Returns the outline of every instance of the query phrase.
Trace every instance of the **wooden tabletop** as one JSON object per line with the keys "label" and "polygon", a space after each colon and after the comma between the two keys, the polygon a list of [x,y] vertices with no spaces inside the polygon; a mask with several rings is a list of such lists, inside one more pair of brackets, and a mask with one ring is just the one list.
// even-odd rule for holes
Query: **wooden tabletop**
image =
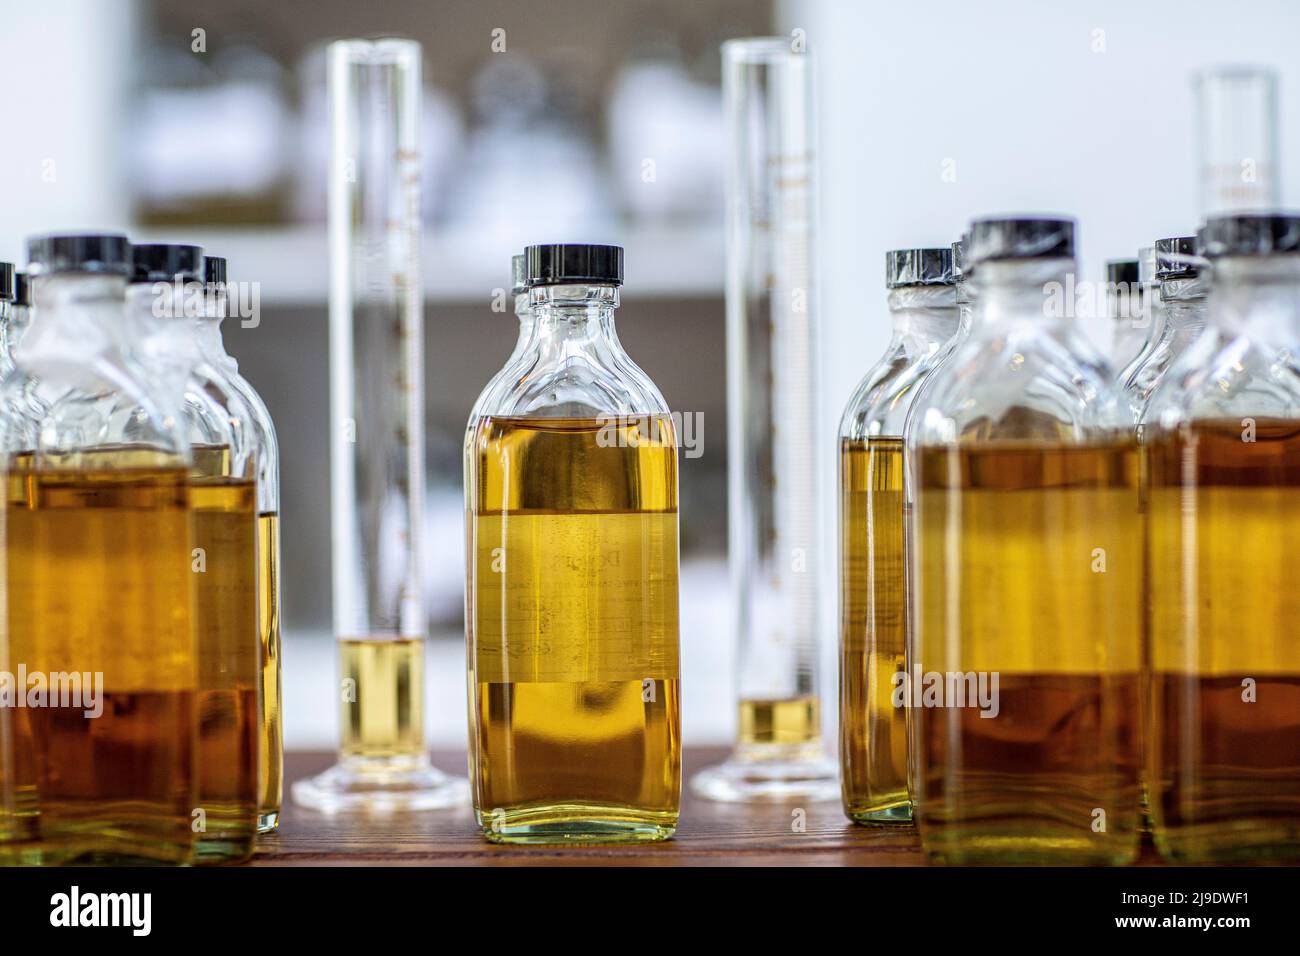
{"label": "wooden tabletop", "polygon": [[[800,866],[811,865],[916,866],[925,863],[912,827],[862,827],[845,819],[838,801],[806,804],[802,831],[795,828],[797,803],[749,805],[717,803],[696,798],[685,788],[676,837],[663,843],[604,847],[509,847],[490,844],[479,834],[469,807],[386,817],[327,816],[291,805],[288,785],[279,833],[263,838],[253,865],[715,865]],[[285,755],[288,782],[317,773],[333,763],[333,753],[292,753]],[[685,755],[685,777],[726,757],[722,748],[687,748]],[[433,753],[435,765],[449,772],[465,773],[464,753]],[[1150,846],[1144,847],[1142,862],[1155,862]]]}

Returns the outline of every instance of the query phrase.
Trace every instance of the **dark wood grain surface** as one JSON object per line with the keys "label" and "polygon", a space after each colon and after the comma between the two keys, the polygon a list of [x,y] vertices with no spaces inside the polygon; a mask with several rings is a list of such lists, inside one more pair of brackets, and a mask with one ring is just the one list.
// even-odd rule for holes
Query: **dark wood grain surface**
{"label": "dark wood grain surface", "polygon": [[[838,802],[749,805],[718,804],[684,793],[677,836],[663,843],[620,847],[505,847],[489,844],[477,831],[470,808],[381,817],[327,816],[292,806],[288,785],[280,832],[264,839],[253,865],[603,865],[914,866],[925,863],[912,827],[872,828],[853,825],[843,815]],[[331,753],[292,753],[285,755],[288,782],[319,772],[335,759]],[[686,749],[685,776],[726,756],[721,748]],[[434,753],[435,764],[448,772],[465,773],[464,753]],[[1142,863],[1156,862],[1149,845],[1143,849]],[[797,809],[804,810],[802,831],[795,827]]]}

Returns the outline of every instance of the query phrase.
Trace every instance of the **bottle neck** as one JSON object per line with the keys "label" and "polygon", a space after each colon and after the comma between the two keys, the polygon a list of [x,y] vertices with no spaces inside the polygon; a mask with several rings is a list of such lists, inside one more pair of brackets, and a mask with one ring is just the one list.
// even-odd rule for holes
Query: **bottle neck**
{"label": "bottle neck", "polygon": [[64,324],[72,320],[95,320],[97,325],[119,337],[124,336],[123,307],[127,286],[125,277],[86,273],[58,273],[34,278],[32,286],[33,306],[37,323],[43,326]]}
{"label": "bottle neck", "polygon": [[205,358],[215,362],[223,362],[230,358],[225,351],[221,330],[221,319],[205,316],[196,323],[195,333],[198,345]]}
{"label": "bottle neck", "polygon": [[184,382],[203,359],[197,327],[205,321],[201,298],[195,299],[192,289],[174,283],[135,283],[128,286],[126,297],[127,326],[131,335],[130,350],[139,360],[165,378],[169,388],[175,391],[183,387]]}
{"label": "bottle neck", "polygon": [[906,286],[889,291],[888,301],[891,317],[894,343],[908,354],[923,357],[935,354],[958,332],[961,322],[955,286]]}
{"label": "bottle neck", "polygon": [[[1281,345],[1300,342],[1300,254],[1279,254],[1267,256],[1224,257],[1213,262],[1213,293],[1204,303],[1205,321],[1227,332]],[[1172,314],[1174,303],[1167,300],[1167,306]]]}
{"label": "bottle neck", "polygon": [[204,290],[203,309],[202,315],[196,324],[197,343],[204,360],[213,366],[231,374],[236,373],[238,366],[236,361],[225,349],[221,326],[227,315],[228,302],[224,284],[219,286],[207,285]]}
{"label": "bottle neck", "polygon": [[971,319],[972,330],[976,332],[1008,324],[1031,322],[1042,324],[1059,323],[1073,314],[1074,305],[1076,264],[1072,257],[1028,260],[984,261],[979,264],[979,292],[972,300]]}
{"label": "bottle neck", "polygon": [[1167,292],[1162,292],[1165,326],[1170,335],[1175,335],[1199,332],[1206,325],[1207,300],[1205,282],[1199,279],[1173,280]]}
{"label": "bottle neck", "polygon": [[8,323],[9,337],[10,343],[16,343],[28,327],[31,320],[31,309],[29,305],[16,305],[11,307],[10,317]]}
{"label": "bottle neck", "polygon": [[554,285],[534,287],[528,294],[534,331],[532,337],[538,347],[546,349],[562,348],[568,350],[611,344],[617,346],[613,314],[619,303],[618,287],[610,285]]}
{"label": "bottle neck", "polygon": [[107,347],[122,347],[129,339],[129,331],[124,320],[123,307],[126,291],[125,277],[75,273],[62,273],[35,278],[32,285],[33,311],[32,331],[39,330],[44,341],[65,340],[78,346],[75,351],[87,354],[100,351]]}
{"label": "bottle neck", "polygon": [[29,326],[13,349],[14,364],[23,374],[41,382],[47,399],[69,388],[111,388],[118,379],[116,374],[131,337],[124,319],[125,277],[90,273],[57,273],[33,278],[32,286],[33,306]]}
{"label": "bottle neck", "polygon": [[972,276],[968,272],[956,284],[956,300],[959,317],[958,335],[963,336],[970,332],[974,305],[977,295],[976,287]]}

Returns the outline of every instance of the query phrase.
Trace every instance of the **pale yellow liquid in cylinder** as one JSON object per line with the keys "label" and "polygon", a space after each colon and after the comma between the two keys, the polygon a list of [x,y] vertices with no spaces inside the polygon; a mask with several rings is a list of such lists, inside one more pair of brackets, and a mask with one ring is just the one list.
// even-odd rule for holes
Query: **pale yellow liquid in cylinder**
{"label": "pale yellow liquid in cylinder", "polygon": [[376,638],[367,640],[339,639],[340,669],[344,682],[341,751],[343,757],[397,759],[422,757],[424,748],[423,723],[424,643],[422,638]]}
{"label": "pale yellow liquid in cylinder", "polygon": [[797,746],[821,742],[820,699],[814,696],[801,696],[792,698],[770,699],[744,699],[739,702],[738,725],[738,741],[742,746],[766,745]]}

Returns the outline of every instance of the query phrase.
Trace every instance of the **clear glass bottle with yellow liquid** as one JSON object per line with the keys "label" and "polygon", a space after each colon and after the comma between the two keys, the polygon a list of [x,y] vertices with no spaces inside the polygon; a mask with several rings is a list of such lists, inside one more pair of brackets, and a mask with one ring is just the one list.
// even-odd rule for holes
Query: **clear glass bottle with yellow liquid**
{"label": "clear glass bottle with yellow liquid", "polygon": [[979,279],[969,337],[935,375],[914,413],[915,500],[913,525],[915,616],[906,689],[913,719],[914,811],[926,855],[938,862],[1125,863],[1137,853],[1139,800],[1139,675],[1143,589],[1136,439],[1120,417],[1112,372],[1082,336],[1073,314],[1074,223],[1060,218],[995,218],[972,223],[969,253]]}
{"label": "clear glass bottle with yellow liquid", "polygon": [[259,393],[239,371],[237,361],[226,352],[220,326],[227,315],[229,297],[226,259],[209,255],[204,258],[205,306],[196,328],[205,374],[243,401],[249,414],[255,449],[258,554],[257,593],[261,662],[261,712],[259,722],[259,771],[258,832],[271,832],[278,828],[283,789],[283,757],[280,599],[281,547],[280,522],[280,477],[278,439],[271,415]]}
{"label": "clear glass bottle with yellow liquid", "polygon": [[846,815],[859,823],[906,823],[912,818],[907,782],[908,757],[906,705],[896,692],[898,675],[905,673],[907,621],[905,546],[906,506],[904,434],[908,411],[922,382],[944,355],[960,324],[951,248],[894,250],[886,253],[886,283],[892,336],[883,356],[872,366],[851,396],[840,423],[840,747],[842,800]]}
{"label": "clear glass bottle with yellow liquid", "polygon": [[[47,235],[29,241],[35,316],[14,353],[16,368],[2,385],[7,400],[36,380],[41,411],[24,424],[3,416],[5,607],[2,670],[24,678],[9,688],[22,693],[22,704],[4,708],[7,730],[0,768],[5,858],[28,863],[182,863],[191,860],[199,788],[196,748],[200,702],[191,526],[191,451],[175,396],[139,361],[123,307],[132,254],[124,235]],[[60,675],[56,694],[50,675]]]}
{"label": "clear glass bottle with yellow liquid", "polygon": [[180,422],[191,448],[190,493],[193,537],[190,570],[194,588],[199,668],[197,719],[198,798],[193,812],[196,863],[246,860],[253,852],[258,820],[262,658],[258,627],[258,470],[260,450],[250,407],[232,388],[223,371],[206,361],[199,329],[207,311],[204,258],[200,246],[172,244],[138,244],[133,247],[133,276],[127,292],[127,319],[138,354],[166,389],[180,396]]}
{"label": "clear glass bottle with yellow liquid", "polygon": [[1300,553],[1300,224],[1297,215],[1257,214],[1213,216],[1200,233],[1211,276],[1205,331],[1171,367],[1146,411],[1143,451],[1147,457],[1148,502],[1150,745],[1147,752],[1147,781],[1155,846],[1177,863],[1217,863],[1300,858],[1300,647],[1295,631],[1300,602],[1293,580]]}
{"label": "clear glass bottle with yellow liquid", "polygon": [[471,783],[477,820],[486,838],[498,843],[601,843],[658,840],[673,835],[678,817],[681,765],[678,617],[678,504],[676,435],[668,408],[659,392],[622,349],[613,326],[624,271],[621,247],[548,244],[527,249],[528,284],[535,328],[522,355],[477,404],[467,449],[467,624]]}

